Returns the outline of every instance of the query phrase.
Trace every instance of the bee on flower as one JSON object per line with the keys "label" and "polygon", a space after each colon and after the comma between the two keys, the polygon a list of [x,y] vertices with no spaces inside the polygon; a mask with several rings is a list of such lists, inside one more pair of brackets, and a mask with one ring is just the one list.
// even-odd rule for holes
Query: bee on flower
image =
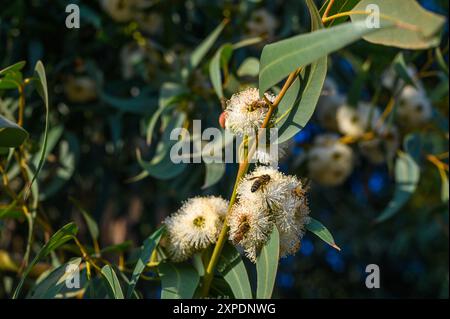
{"label": "bee on flower", "polygon": [[[233,95],[226,103],[225,115],[225,127],[234,134],[241,136],[247,136],[256,134],[257,131],[262,125],[269,109],[269,105],[264,98],[260,98],[258,89],[254,88],[250,88]],[[271,103],[275,101],[275,96],[267,93],[264,95]]]}
{"label": "bee on flower", "polygon": [[295,254],[300,246],[300,241],[303,235],[305,226],[309,221],[309,209],[306,194],[306,187],[294,176],[288,176],[271,167],[259,166],[251,173],[244,177],[237,190],[238,202],[232,210],[229,220],[230,229],[229,236],[232,242],[242,247],[250,261],[255,262],[259,250],[267,241],[272,231],[273,227],[277,227],[280,233],[280,256],[284,257],[288,255]]}

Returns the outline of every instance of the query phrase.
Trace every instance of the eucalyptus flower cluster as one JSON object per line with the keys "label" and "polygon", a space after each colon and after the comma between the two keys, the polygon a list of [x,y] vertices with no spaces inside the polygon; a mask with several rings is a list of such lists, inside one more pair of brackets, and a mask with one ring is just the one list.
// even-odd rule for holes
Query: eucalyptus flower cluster
{"label": "eucalyptus flower cluster", "polygon": [[262,125],[269,110],[269,105],[266,100],[272,102],[275,100],[275,96],[265,93],[265,98],[260,98],[258,89],[254,88],[249,88],[233,95],[226,103],[226,108],[224,112],[225,116],[225,128],[229,130],[234,134],[240,136],[254,136]]}
{"label": "eucalyptus flower cluster", "polygon": [[309,221],[309,209],[306,195],[307,187],[295,176],[286,175],[271,167],[259,166],[252,172],[246,175],[240,183],[237,189],[237,204],[234,205],[228,220],[229,226],[229,239],[235,244],[243,248],[247,257],[254,263],[260,250],[269,239],[274,227],[277,227],[280,234],[280,257],[296,254],[300,246],[300,241],[304,233],[305,226]]}
{"label": "eucalyptus flower cluster", "polygon": [[180,262],[192,257],[193,254],[206,248],[215,243],[222,228],[225,217],[227,212],[228,202],[220,197],[208,196],[210,197],[195,197],[186,201],[178,211],[165,219],[164,224],[166,225],[168,237],[167,248],[170,258],[176,262]]}
{"label": "eucalyptus flower cluster", "polygon": [[312,146],[308,153],[308,161],[307,163],[309,175],[313,180],[324,186],[336,186],[342,184],[349,176],[352,172],[354,167],[354,153],[351,147],[341,142],[338,135],[329,133],[320,135],[315,138]]}

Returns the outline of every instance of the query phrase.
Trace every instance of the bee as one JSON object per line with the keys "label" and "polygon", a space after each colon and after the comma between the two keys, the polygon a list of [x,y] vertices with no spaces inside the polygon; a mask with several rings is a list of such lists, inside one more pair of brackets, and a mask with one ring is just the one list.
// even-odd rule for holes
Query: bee
{"label": "bee", "polygon": [[250,226],[246,217],[240,223],[237,230],[236,234],[234,238],[234,242],[237,243],[241,242],[244,237],[249,230],[250,230]]}
{"label": "bee", "polygon": [[253,193],[257,191],[265,186],[269,183],[271,178],[270,175],[266,174],[263,174],[263,175],[251,178],[248,180],[255,180],[251,187],[251,192]]}
{"label": "bee", "polygon": [[306,178],[304,179],[302,179],[300,184],[294,189],[293,193],[299,197],[304,197],[309,190],[310,186],[310,180]]}
{"label": "bee", "polygon": [[263,108],[267,107],[267,103],[263,100],[258,100],[253,102],[252,102],[250,106],[249,107],[249,111],[254,111],[259,108]]}

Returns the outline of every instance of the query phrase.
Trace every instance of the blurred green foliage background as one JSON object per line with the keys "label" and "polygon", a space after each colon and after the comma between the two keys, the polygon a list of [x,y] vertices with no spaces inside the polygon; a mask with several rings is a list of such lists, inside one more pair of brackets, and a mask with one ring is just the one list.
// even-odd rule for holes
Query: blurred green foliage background
{"label": "blurred green foliage background", "polygon": [[[74,197],[99,223],[101,247],[129,242],[128,256],[164,218],[177,209],[183,200],[198,194],[211,194],[229,197],[237,168],[227,164],[225,176],[214,186],[202,190],[206,168],[200,164],[192,164],[179,175],[169,180],[147,177],[136,182],[128,181],[142,171],[136,160],[136,149],[140,149],[147,160],[155,153],[154,143],[146,145],[146,127],[157,108],[161,84],[168,82],[178,82],[190,52],[224,19],[230,20],[214,48],[188,80],[190,92],[180,103],[192,119],[203,119],[202,126],[218,126],[218,117],[222,110],[208,76],[208,61],[221,43],[238,41],[260,35],[267,38],[260,43],[237,50],[230,63],[230,72],[235,72],[247,57],[259,58],[264,41],[272,41],[310,30],[308,14],[302,1],[216,1],[212,0],[180,1],[175,0],[149,1],[134,15],[120,22],[97,1],[29,0],[2,0],[0,12],[0,69],[22,60],[28,61],[24,73],[31,74],[36,61],[43,60],[46,66],[51,102],[50,124],[55,144],[39,180],[42,196],[38,214],[54,230],[74,219],[81,229],[81,238],[88,242],[89,236],[78,208],[68,198]],[[374,220],[392,197],[394,182],[388,165],[372,165],[362,159],[344,185],[331,189],[312,183],[310,199],[311,212],[330,229],[342,251],[336,251],[308,233],[297,256],[281,260],[274,297],[286,298],[448,298],[449,260],[448,204],[441,201],[441,185],[438,170],[429,163],[423,163],[420,184],[412,199],[395,217],[383,223],[375,224]],[[370,58],[371,62],[370,75],[360,80],[362,98],[370,98],[377,90],[381,75],[400,50],[359,42],[331,56],[329,72],[344,93],[348,92],[358,74],[358,65]],[[0,219],[0,249],[8,251],[19,262],[24,252],[27,230],[23,219]],[[324,130],[314,119],[296,137],[290,153],[280,165],[283,171],[303,176],[306,168],[299,161],[308,143]],[[36,143],[42,131],[44,114],[36,96],[29,93],[24,123]],[[263,8],[277,19],[274,34],[256,34],[248,24],[254,12]],[[376,263],[381,268],[381,288],[370,290],[365,287],[365,266]],[[67,29],[65,8],[68,3],[79,4],[81,11],[81,29]],[[18,95],[13,92],[0,92],[0,113],[13,109]],[[448,1],[442,0],[420,1],[424,7],[447,16]],[[0,271],[0,297],[8,297],[14,274]],[[236,76],[234,84],[225,88],[225,96],[230,97],[236,86],[257,83],[253,76]],[[143,281],[138,284],[145,297],[158,297],[158,285]],[[419,68],[427,62],[427,51],[405,52]],[[448,90],[434,105],[444,116],[448,115]],[[427,138],[432,143],[442,144],[442,135],[431,130]],[[423,81],[430,90],[441,84],[440,79],[431,77]],[[38,243],[46,238],[46,233],[39,229],[35,233]],[[441,47],[448,49],[448,23]],[[389,97],[381,95],[379,105],[386,105]],[[161,133],[156,128],[153,141],[160,139]],[[118,253],[107,256],[118,263]]]}

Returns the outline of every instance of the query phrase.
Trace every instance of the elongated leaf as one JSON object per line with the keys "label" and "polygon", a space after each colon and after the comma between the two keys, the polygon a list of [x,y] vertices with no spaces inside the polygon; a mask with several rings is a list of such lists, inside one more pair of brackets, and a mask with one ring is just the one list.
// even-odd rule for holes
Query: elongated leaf
{"label": "elongated leaf", "polygon": [[99,230],[98,226],[96,222],[92,217],[91,214],[84,209],[80,202],[75,199],[71,197],[70,196],[70,201],[76,206],[81,213],[86,223],[88,230],[93,241],[95,242],[98,240],[99,234]]}
{"label": "elongated leaf", "polygon": [[399,52],[392,62],[393,66],[394,69],[397,75],[406,83],[410,85],[415,86],[415,82],[411,77],[408,71],[408,69],[402,52]]}
{"label": "elongated leaf", "polygon": [[237,71],[237,75],[241,77],[248,76],[257,76],[259,72],[259,60],[253,57],[249,57],[242,63]]}
{"label": "elongated leaf", "polygon": [[21,71],[26,64],[26,62],[25,61],[21,61],[16,63],[1,70],[0,71],[0,75],[4,75],[9,72],[14,71]]}
{"label": "elongated leaf", "polygon": [[37,178],[44,164],[46,157],[45,157],[47,146],[49,126],[49,101],[47,83],[45,70],[44,66],[41,61],[38,61],[35,67],[36,88],[39,94],[44,101],[45,111],[45,124],[43,136],[43,143],[41,147],[39,161],[36,171],[31,181],[27,191],[26,197],[27,197],[30,189],[34,182]]}
{"label": "elongated leaf", "polygon": [[[313,114],[322,90],[323,84],[325,80],[327,71],[327,57],[323,56],[304,69],[301,74],[301,78],[297,78],[288,90],[278,107],[276,123],[276,127],[279,128],[278,135],[278,143],[282,143],[288,140],[305,127]],[[323,27],[321,20],[314,3],[308,0],[307,3],[311,16],[311,29],[316,30]]]}
{"label": "elongated leaf", "polygon": [[233,46],[230,44],[223,44],[217,51],[211,61],[209,67],[209,73],[212,84],[215,91],[220,100],[224,97],[223,93],[222,81],[221,68],[226,65],[231,57],[233,50]]}
{"label": "elongated leaf", "polygon": [[334,248],[340,251],[340,249],[336,244],[332,235],[326,227],[320,222],[315,219],[311,218],[310,217],[310,222],[306,225],[306,229],[313,233],[329,245]]}
{"label": "elongated leaf", "polygon": [[116,274],[114,270],[111,266],[107,265],[106,265],[102,268],[101,272],[108,284],[110,289],[111,296],[115,298],[116,299],[124,299],[124,297],[120,283]]}
{"label": "elongated leaf", "polygon": [[56,232],[42,248],[33,260],[28,266],[25,270],[19,283],[14,293],[13,299],[19,298],[20,291],[26,278],[31,270],[38,261],[46,256],[67,242],[75,237],[78,231],[77,225],[73,223],[69,223],[64,226]]}
{"label": "elongated leaf", "polygon": [[279,259],[279,248],[280,250],[279,233],[277,227],[273,227],[273,230],[269,240],[263,247],[257,259],[256,265],[257,273],[257,288],[256,299],[270,299],[272,295],[276,277]]}
{"label": "elongated leaf", "polygon": [[382,222],[394,216],[408,201],[416,189],[420,175],[420,170],[418,165],[410,155],[406,153],[399,153],[395,163],[395,189],[393,197],[385,209],[376,220],[376,222]]}
{"label": "elongated leaf", "polygon": [[52,299],[56,298],[59,293],[66,287],[66,281],[70,281],[72,279],[76,276],[76,271],[79,271],[79,267],[83,258],[75,258],[60,266],[52,271],[41,281],[34,287],[28,298],[35,299]]}
{"label": "elongated leaf", "polygon": [[[380,16],[380,28],[383,29],[387,25],[391,26],[394,21],[395,27],[380,31],[380,32],[364,35],[364,39],[368,42],[408,49],[423,49],[437,46],[440,41],[440,33],[445,21],[444,17],[423,9],[415,0],[362,0],[355,6],[354,11],[366,11],[366,8],[370,8],[375,5],[379,8]],[[352,21],[359,22],[365,22],[368,16],[364,15],[351,15]]]}
{"label": "elongated leaf", "polygon": [[150,260],[151,254],[152,256],[153,251],[158,244],[164,231],[164,227],[161,227],[145,240],[143,246],[141,250],[140,256],[134,269],[127,291],[127,298],[130,298],[139,279],[146,265]]}
{"label": "elongated leaf", "polygon": [[207,38],[196,48],[190,57],[190,66],[189,64],[190,69],[194,69],[198,66],[201,61],[211,48],[218,38],[220,34],[228,22],[228,20],[224,20],[221,24],[219,24]]}
{"label": "elongated leaf", "polygon": [[188,299],[192,298],[199,282],[200,278],[195,269],[190,264],[176,264],[165,262],[159,265],[158,268],[162,286],[161,299]]}
{"label": "elongated leaf", "polygon": [[80,148],[78,140],[75,135],[69,132],[64,133],[65,138],[60,141],[59,146],[58,154],[59,162],[59,166],[56,170],[55,174],[49,183],[45,187],[40,194],[39,200],[43,201],[51,197],[58,193],[58,192],[72,177],[75,171],[79,158],[80,152]]}
{"label": "elongated leaf", "polygon": [[323,29],[300,35],[265,46],[262,52],[259,79],[259,88],[261,96],[267,90],[274,85],[279,82],[289,74],[299,67],[308,65],[320,58],[340,49],[349,44],[359,39],[364,35],[379,31],[379,29],[371,29],[367,27],[365,22],[358,22],[354,23],[347,23],[328,29]]}
{"label": "elongated leaf", "polygon": [[236,299],[252,299],[252,292],[247,272],[245,266],[239,253],[232,245],[226,244],[223,249],[218,261],[217,269],[222,276],[229,285]]}
{"label": "elongated leaf", "polygon": [[158,121],[162,115],[171,110],[175,103],[181,100],[188,92],[187,88],[177,83],[167,82],[162,85],[159,93],[158,104],[159,106],[155,113],[152,116],[150,120],[147,128],[146,139],[148,145],[151,144],[155,128]]}
{"label": "elongated leaf", "polygon": [[28,135],[27,131],[15,123],[12,122],[0,115],[0,147],[7,147],[5,148],[14,147],[18,147],[27,139]]}
{"label": "elongated leaf", "polygon": [[206,168],[205,182],[204,183],[201,189],[205,189],[212,186],[218,182],[219,182],[221,178],[222,178],[225,172],[225,164],[223,163],[208,163],[210,164],[205,164]]}
{"label": "elongated leaf", "polygon": [[149,175],[159,179],[170,179],[180,174],[186,167],[186,163],[173,163],[170,152],[171,148],[178,142],[175,140],[170,140],[170,134],[173,129],[181,127],[186,117],[186,113],[179,113],[172,116],[169,120],[169,122],[164,131],[164,135],[162,139],[158,144],[156,154],[153,159],[147,162],[143,160],[139,150],[137,152],[137,160],[140,165],[145,171]]}

